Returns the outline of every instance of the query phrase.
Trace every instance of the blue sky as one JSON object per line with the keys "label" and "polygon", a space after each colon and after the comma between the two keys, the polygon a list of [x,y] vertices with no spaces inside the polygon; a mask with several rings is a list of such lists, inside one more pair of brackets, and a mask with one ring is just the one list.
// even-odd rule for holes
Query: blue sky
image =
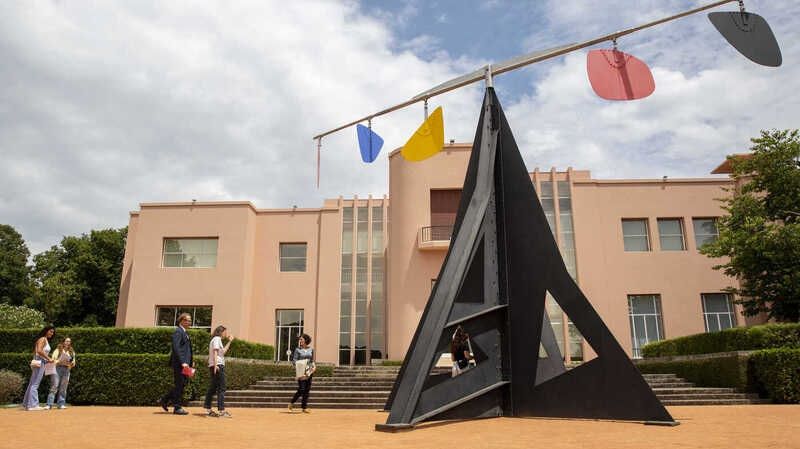
{"label": "blue sky", "polygon": [[[422,120],[422,107],[413,107],[373,120],[373,128],[386,139],[385,150],[372,165],[360,162],[354,128],[330,136],[323,141],[321,187],[315,189],[315,134],[407,99],[435,85],[486,64],[535,50],[584,39],[670,15],[706,2],[683,0],[396,1],[312,0],[289,2],[275,0],[102,2],[33,0],[24,2],[0,2],[0,134],[0,221],[19,229],[35,254],[60,241],[62,236],[127,225],[129,214],[143,202],[247,200],[262,208],[320,206],[325,198],[388,194],[387,152],[402,145]],[[528,168],[589,169],[596,178],[704,177],[729,154],[748,150],[749,138],[768,128],[796,128],[800,122],[800,29],[797,25],[800,0],[747,0],[747,8],[767,18],[781,45],[785,64],[779,68],[759,67],[737,54],[712,27],[703,13],[620,39],[619,47],[650,65],[657,85],[653,96],[634,102],[609,102],[594,96],[586,77],[585,50],[495,78],[495,85]],[[471,142],[482,96],[480,85],[433,98],[431,106],[444,107],[446,139]],[[736,10],[735,2],[714,10]]]}

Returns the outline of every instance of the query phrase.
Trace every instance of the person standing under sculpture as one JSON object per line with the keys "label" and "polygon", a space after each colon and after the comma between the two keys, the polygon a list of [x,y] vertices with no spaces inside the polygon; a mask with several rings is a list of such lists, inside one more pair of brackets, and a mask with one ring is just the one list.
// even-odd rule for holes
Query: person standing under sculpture
{"label": "person standing under sculpture", "polygon": [[178,325],[172,336],[172,348],[170,356],[170,365],[173,371],[174,387],[161,398],[160,404],[165,413],[171,403],[174,407],[173,413],[177,415],[188,415],[188,412],[182,407],[183,393],[186,382],[185,368],[191,368],[192,362],[192,351],[191,342],[187,330],[191,325],[192,316],[187,313],[182,313],[178,318]]}
{"label": "person standing under sculpture", "polygon": [[291,361],[295,368],[295,372],[298,383],[298,388],[288,406],[288,410],[291,412],[294,404],[298,398],[302,397],[301,405],[303,413],[308,413],[307,407],[313,374],[316,368],[314,361],[314,349],[308,346],[311,342],[311,337],[306,334],[302,334],[298,340],[298,346],[294,351],[291,357]]}
{"label": "person standing under sculpture", "polygon": [[462,373],[463,370],[467,368],[470,362],[474,357],[470,350],[469,335],[459,326],[458,326],[451,340],[451,355],[453,362],[453,366],[451,376],[455,377]]}

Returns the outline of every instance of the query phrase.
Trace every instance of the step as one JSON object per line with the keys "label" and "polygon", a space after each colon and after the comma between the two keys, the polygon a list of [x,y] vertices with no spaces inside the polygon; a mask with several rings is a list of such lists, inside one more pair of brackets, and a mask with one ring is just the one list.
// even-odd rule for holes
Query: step
{"label": "step", "polygon": [[688,394],[656,394],[657,398],[661,401],[686,400],[708,400],[731,399],[740,399],[744,400],[755,399],[741,393],[690,393]]}
{"label": "step", "polygon": [[[317,396],[313,395],[309,399],[310,403],[330,403],[334,404],[343,403],[366,404],[385,404],[387,398],[359,398]],[[293,395],[286,395],[279,397],[246,396],[231,398],[229,401],[227,397],[225,403],[252,403],[288,404]]]}
{"label": "step", "polygon": [[653,392],[658,395],[665,394],[678,394],[701,393],[714,393],[718,394],[725,393],[737,393],[736,389],[732,388],[689,387],[684,388],[652,388]]}
{"label": "step", "polygon": [[[309,401],[308,407],[312,410],[315,409],[358,409],[383,410],[384,406],[384,402],[378,403],[334,403],[320,402],[320,403]],[[259,408],[271,408],[286,409],[288,401],[281,403],[249,402],[230,402],[226,401],[226,408],[230,407],[234,408],[238,407]],[[299,414],[300,406],[299,402],[295,404],[295,409]]]}
{"label": "step", "polygon": [[660,379],[674,379],[678,378],[676,374],[642,374],[642,377],[647,380]]}
{"label": "step", "polygon": [[653,383],[649,384],[651,389],[658,388],[690,388],[696,386],[692,383],[688,382],[676,382],[674,383]]}
{"label": "step", "polygon": [[[388,397],[391,391],[385,390],[372,391],[370,390],[350,391],[332,390],[326,390],[323,392],[319,392],[319,395],[330,396],[357,397],[361,397],[365,396],[372,397]],[[267,395],[289,395],[294,394],[295,390],[255,390],[250,389],[246,390],[234,390],[226,393],[226,397],[249,396],[258,395],[262,396]],[[315,393],[317,391],[312,387],[311,394]]]}
{"label": "step", "polygon": [[[312,390],[322,390],[327,391],[331,390],[350,391],[376,390],[391,391],[392,385],[360,386],[323,385],[312,384]],[[297,384],[291,385],[253,385],[247,388],[249,389],[256,390],[278,390],[293,391],[297,389]]]}
{"label": "step", "polygon": [[737,405],[760,404],[766,404],[771,402],[769,400],[759,399],[708,399],[710,400],[702,399],[690,399],[686,400],[661,400],[662,404],[666,406],[697,405]]}
{"label": "step", "polygon": [[[315,379],[311,382],[313,386],[341,387],[358,388],[386,388],[391,389],[394,384],[393,382],[377,382],[373,383],[355,382],[321,382]],[[259,382],[253,385],[267,387],[271,386],[285,388],[297,388],[297,381],[286,381],[282,382],[276,381],[270,381],[268,382]]]}

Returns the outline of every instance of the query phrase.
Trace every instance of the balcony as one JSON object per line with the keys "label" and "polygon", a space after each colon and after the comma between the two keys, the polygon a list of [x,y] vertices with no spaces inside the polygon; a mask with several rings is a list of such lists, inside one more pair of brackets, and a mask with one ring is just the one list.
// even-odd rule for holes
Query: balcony
{"label": "balcony", "polygon": [[429,226],[420,228],[418,235],[418,249],[423,251],[434,250],[448,250],[453,230],[453,225],[447,225],[445,226]]}

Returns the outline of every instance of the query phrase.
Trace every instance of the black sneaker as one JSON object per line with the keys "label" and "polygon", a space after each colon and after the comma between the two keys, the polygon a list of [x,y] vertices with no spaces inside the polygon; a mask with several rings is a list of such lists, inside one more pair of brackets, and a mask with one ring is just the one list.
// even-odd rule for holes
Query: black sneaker
{"label": "black sneaker", "polygon": [[158,404],[160,405],[164,412],[168,412],[168,402],[163,399],[165,398],[161,398],[160,400],[159,398]]}
{"label": "black sneaker", "polygon": [[182,408],[175,408],[175,411],[174,409],[173,414],[180,415],[188,415],[189,413],[189,412]]}

